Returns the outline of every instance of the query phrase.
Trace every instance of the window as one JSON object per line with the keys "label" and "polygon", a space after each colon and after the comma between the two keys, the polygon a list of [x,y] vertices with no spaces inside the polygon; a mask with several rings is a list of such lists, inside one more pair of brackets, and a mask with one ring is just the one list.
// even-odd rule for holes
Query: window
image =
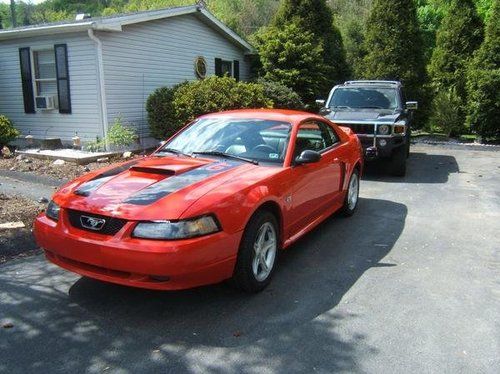
{"label": "window", "polygon": [[216,58],[215,61],[215,74],[220,77],[226,76],[233,77],[238,81],[240,76],[239,67],[239,61],[237,60],[232,61],[220,59],[221,58]]}
{"label": "window", "polygon": [[332,128],[326,124],[321,122],[315,122],[306,122],[300,125],[297,137],[294,155],[294,158],[300,156],[301,153],[306,150],[310,150],[320,152],[332,146],[338,142],[338,137]]}
{"label": "window", "polygon": [[35,95],[38,96],[42,96],[57,95],[57,82],[56,69],[55,54],[53,49],[43,50],[33,51],[33,65],[34,73]]}
{"label": "window", "polygon": [[51,106],[44,106],[48,101],[42,99],[36,100],[37,104],[35,106],[35,98],[39,96],[57,96],[56,102],[58,103],[59,113],[68,114],[72,112],[70,94],[70,87],[67,46],[66,44],[56,44],[53,48],[37,49],[32,50],[30,47],[19,48],[19,52],[21,76],[25,113],[36,113],[38,105],[45,109],[51,109]]}

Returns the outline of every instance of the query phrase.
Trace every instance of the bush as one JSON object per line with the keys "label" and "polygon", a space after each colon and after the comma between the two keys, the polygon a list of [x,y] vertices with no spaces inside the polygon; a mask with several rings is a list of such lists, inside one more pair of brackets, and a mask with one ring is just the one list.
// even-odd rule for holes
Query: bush
{"label": "bush", "polygon": [[108,132],[106,137],[102,139],[91,142],[87,144],[87,149],[92,152],[97,152],[101,150],[105,150],[106,141],[111,147],[120,148],[130,146],[136,141],[137,137],[135,130],[123,124],[123,120],[120,114],[115,120]]}
{"label": "bush", "polygon": [[148,114],[148,121],[152,136],[158,139],[165,139],[175,132],[178,126],[175,120],[174,111],[175,111],[172,105],[173,97],[175,92],[180,85],[172,87],[161,87],[154,91],[147,99],[146,107]]}
{"label": "bush", "polygon": [[430,121],[433,129],[436,129],[443,132],[448,136],[457,136],[463,133],[464,129],[464,120],[460,106],[461,100],[453,89],[448,91],[441,91],[434,97]]}
{"label": "bush", "polygon": [[13,124],[6,116],[2,115],[0,115],[0,149],[11,141],[13,140],[20,134],[18,130],[14,128]]}
{"label": "bush", "polygon": [[273,108],[281,109],[285,109],[304,110],[305,106],[300,97],[297,93],[290,88],[278,82],[274,82],[265,80],[261,78],[256,82],[263,86],[265,95],[269,99],[273,102]]}
{"label": "bush", "polygon": [[227,110],[246,108],[271,108],[273,103],[265,94],[264,86],[256,83],[237,82],[234,78],[213,76],[202,80],[184,83],[172,88],[161,88],[157,90],[148,98],[147,105],[148,117],[152,135],[161,139],[167,138],[188,122],[203,114]]}

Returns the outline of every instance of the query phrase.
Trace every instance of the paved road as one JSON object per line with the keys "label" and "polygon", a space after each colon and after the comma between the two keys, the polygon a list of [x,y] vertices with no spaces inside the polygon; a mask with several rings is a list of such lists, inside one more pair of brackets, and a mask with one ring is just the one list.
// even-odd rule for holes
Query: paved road
{"label": "paved road", "polygon": [[283,255],[274,282],[265,292],[254,296],[241,295],[223,285],[176,293],[161,293],[123,288],[77,277],[48,264],[41,257],[12,261],[0,267],[0,323],[13,322],[14,328],[0,328],[0,372],[12,373],[49,372],[149,372],[248,373],[343,372],[396,373],[405,372],[466,373],[500,373],[500,189],[500,152],[483,152],[418,146],[411,158],[408,176],[403,180],[372,173],[365,177],[359,211],[350,219],[333,217]]}

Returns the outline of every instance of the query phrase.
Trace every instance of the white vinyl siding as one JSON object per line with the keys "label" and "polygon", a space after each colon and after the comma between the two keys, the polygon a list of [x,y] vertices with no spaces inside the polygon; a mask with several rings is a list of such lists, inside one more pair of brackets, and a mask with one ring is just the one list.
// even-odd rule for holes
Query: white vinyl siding
{"label": "white vinyl siding", "polygon": [[[96,50],[95,45],[89,38],[86,32],[66,34],[0,41],[0,113],[10,118],[23,135],[31,134],[36,137],[58,137],[69,141],[76,131],[83,140],[95,140],[96,135],[102,136],[102,125],[99,108],[96,66]],[[29,47],[32,53],[51,50],[52,56],[54,52],[54,44],[67,44],[72,108],[72,114],[60,114],[58,110],[44,111],[38,111],[32,114],[25,114],[24,109],[19,57],[19,48]],[[43,60],[47,62],[48,55],[44,55]],[[32,65],[35,63],[32,55]],[[57,88],[53,94],[57,94]],[[37,95],[36,89],[33,95]]]}
{"label": "white vinyl siding", "polygon": [[171,86],[184,81],[196,79],[194,64],[197,56],[203,56],[207,63],[207,76],[215,75],[215,58],[231,61],[238,60],[240,64],[240,79],[244,80],[248,78],[248,63],[245,59],[244,50],[230,42],[227,38],[209,26],[194,15],[185,15],[172,18],[147,22],[123,27],[123,32],[113,33],[98,32],[98,36],[103,42],[103,50],[108,119],[111,126],[115,118],[121,114],[125,122],[135,125],[142,137],[148,135],[147,115],[145,104],[148,97],[155,89],[164,86]]}

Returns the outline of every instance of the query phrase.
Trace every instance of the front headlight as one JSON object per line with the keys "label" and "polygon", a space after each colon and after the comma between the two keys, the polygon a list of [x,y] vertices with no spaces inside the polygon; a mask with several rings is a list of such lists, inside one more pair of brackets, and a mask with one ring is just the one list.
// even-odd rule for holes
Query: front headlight
{"label": "front headlight", "polygon": [[406,132],[406,123],[404,122],[397,122],[394,127],[394,133],[400,135],[405,134]]}
{"label": "front headlight", "polygon": [[390,132],[390,126],[386,125],[380,125],[382,126],[378,126],[378,134],[381,135],[388,135]]}
{"label": "front headlight", "polygon": [[48,205],[46,210],[45,215],[49,218],[55,221],[58,221],[59,219],[60,207],[52,200],[51,200]]}
{"label": "front headlight", "polygon": [[211,234],[220,231],[220,227],[215,217],[209,215],[189,220],[175,221],[162,221],[142,222],[138,223],[133,232],[132,236],[137,238],[152,239],[174,240],[191,238]]}

